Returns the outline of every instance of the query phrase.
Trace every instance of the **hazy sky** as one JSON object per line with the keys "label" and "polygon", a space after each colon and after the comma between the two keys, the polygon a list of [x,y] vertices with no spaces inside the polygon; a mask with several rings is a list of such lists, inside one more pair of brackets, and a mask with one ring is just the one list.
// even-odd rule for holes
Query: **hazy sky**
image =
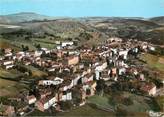
{"label": "hazy sky", "polygon": [[72,17],[93,16],[114,16],[135,17],[149,17],[160,16],[164,16],[164,0],[0,0],[0,14],[2,15],[15,13],[22,12],[34,12],[46,15],[53,16],[66,16]]}

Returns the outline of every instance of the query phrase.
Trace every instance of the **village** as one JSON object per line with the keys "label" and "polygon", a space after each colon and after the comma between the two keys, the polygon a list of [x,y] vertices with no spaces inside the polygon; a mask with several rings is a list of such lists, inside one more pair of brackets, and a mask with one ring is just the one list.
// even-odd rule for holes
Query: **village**
{"label": "village", "polygon": [[46,48],[40,47],[35,51],[29,51],[28,49],[23,51],[15,51],[9,48],[5,49],[1,48],[4,55],[0,57],[0,67],[7,70],[10,69],[17,69],[25,74],[30,77],[31,71],[27,70],[24,66],[32,66],[37,68],[47,73],[48,75],[43,76],[35,81],[32,85],[33,85],[33,89],[28,91],[22,92],[18,95],[16,99],[10,99],[23,104],[24,106],[19,108],[12,105],[8,105],[1,103],[1,107],[5,108],[3,114],[1,111],[0,115],[13,115],[26,116],[34,110],[38,110],[44,112],[51,110],[60,111],[60,112],[69,111],[70,106],[76,107],[85,105],[87,102],[87,98],[96,95],[103,95],[104,91],[109,89],[114,90],[125,90],[139,95],[143,95],[152,97],[156,95],[158,89],[156,84],[146,78],[147,73],[143,72],[143,65],[136,65],[133,61],[143,54],[155,51],[155,46],[149,43],[130,39],[126,41],[120,38],[114,37],[108,39],[105,43],[98,46],[92,46],[84,45],[80,47],[76,47],[73,41],[63,41],[55,42],[59,45],[55,48],[50,50]]}

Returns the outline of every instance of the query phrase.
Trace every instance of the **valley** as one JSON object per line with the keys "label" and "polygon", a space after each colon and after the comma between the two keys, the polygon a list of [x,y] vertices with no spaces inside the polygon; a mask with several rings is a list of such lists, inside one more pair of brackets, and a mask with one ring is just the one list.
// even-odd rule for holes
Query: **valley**
{"label": "valley", "polygon": [[38,115],[43,116],[74,116],[118,116],[122,115],[127,116],[136,116],[138,115],[145,116],[149,115],[151,111],[155,113],[163,112],[163,96],[162,89],[164,78],[164,23],[163,17],[157,17],[148,19],[137,17],[98,17],[70,18],[68,17],[58,18],[41,15],[33,13],[19,13],[16,14],[0,16],[0,101],[2,104],[0,107],[0,115],[8,115],[8,113],[4,114],[3,106],[8,108],[13,107],[14,109],[14,114],[21,116],[34,116]]}

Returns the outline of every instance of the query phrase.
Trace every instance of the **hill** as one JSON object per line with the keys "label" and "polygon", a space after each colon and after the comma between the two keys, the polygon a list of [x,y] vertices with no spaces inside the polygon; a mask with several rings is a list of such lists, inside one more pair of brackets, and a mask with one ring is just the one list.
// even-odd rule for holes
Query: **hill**
{"label": "hill", "polygon": [[[146,19],[138,17],[139,18],[119,17],[95,17],[73,18],[59,18],[53,19],[53,18],[33,13],[18,13],[20,14],[15,14],[7,16],[4,16],[11,20],[7,20],[11,23],[18,22],[11,26],[18,27],[16,28],[5,28],[8,27],[12,27],[7,25],[4,25],[0,26],[0,33],[2,37],[8,40],[12,40],[17,44],[16,42],[20,40],[21,40],[23,44],[24,39],[28,45],[33,45],[30,43],[36,43],[36,39],[38,43],[38,41],[47,47],[49,47],[50,43],[53,45],[51,47],[55,46],[54,45],[54,41],[59,40],[77,40],[80,45],[83,44],[87,44],[96,45],[103,42],[110,37],[114,36],[123,38],[124,39],[130,39],[128,38],[152,42],[152,43],[157,44],[164,45],[164,38],[162,25],[156,23],[154,19]],[[44,19],[47,18],[47,20]],[[162,32],[161,30],[162,27]]]}
{"label": "hill", "polygon": [[85,22],[89,25],[90,25],[101,32],[102,32],[109,36],[110,37],[114,36],[123,38],[124,39],[130,38],[133,39],[137,39],[139,40],[153,42],[151,43],[163,45],[164,43],[164,38],[163,34],[161,30],[155,30],[161,28],[162,26],[156,23],[149,20],[142,19],[136,18],[138,19],[132,18],[104,18],[101,20],[100,20],[101,18],[94,18],[96,19],[91,18],[94,20],[85,20]]}
{"label": "hill", "polygon": [[152,43],[155,43],[160,45],[164,45],[164,27],[159,27],[161,28],[156,28],[152,30],[151,30],[148,32],[150,35],[152,39]]}
{"label": "hill", "polygon": [[164,25],[164,16],[159,16],[161,17],[155,17],[150,19],[150,21],[154,22],[161,25]]}
{"label": "hill", "polygon": [[0,18],[0,23],[3,24],[11,24],[23,22],[35,20],[39,20],[50,19],[54,19],[51,17],[47,16],[34,13],[30,12],[21,12],[21,13],[6,15],[1,15]]}

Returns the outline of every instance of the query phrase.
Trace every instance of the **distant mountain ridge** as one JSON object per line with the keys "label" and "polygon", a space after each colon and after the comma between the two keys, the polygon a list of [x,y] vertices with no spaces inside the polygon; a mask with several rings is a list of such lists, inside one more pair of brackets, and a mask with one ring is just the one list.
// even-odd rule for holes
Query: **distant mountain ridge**
{"label": "distant mountain ridge", "polygon": [[45,20],[45,19],[49,20],[54,19],[53,17],[42,15],[31,12],[23,12],[14,14],[6,15],[1,15],[0,18],[0,23],[5,24],[10,24],[15,23],[26,22],[34,20]]}
{"label": "distant mountain ridge", "polygon": [[64,18],[68,19],[77,20],[84,21],[97,20],[95,21],[101,20],[102,22],[102,19],[107,20],[123,19],[129,19],[144,20],[148,20],[158,24],[164,24],[164,16],[151,18],[150,19],[146,19],[141,17],[97,17],[99,16],[95,17],[81,17],[77,18],[65,17],[53,17],[39,14],[32,12],[21,12],[19,13],[12,14],[6,15],[0,15],[0,23],[3,24],[11,24],[23,22],[27,22],[35,20],[41,20],[39,21],[47,20],[62,19],[66,19]]}
{"label": "distant mountain ridge", "polygon": [[[2,25],[0,25],[0,35],[3,34],[4,38],[8,38],[8,32],[15,32],[10,35],[17,34],[19,34],[20,30],[18,29],[22,29],[26,32],[30,32],[30,36],[34,36],[38,34],[40,38],[46,35],[50,35],[55,37],[68,38],[76,39],[81,43],[100,43],[112,36],[124,38],[122,39],[135,39],[147,41],[157,44],[163,45],[164,43],[164,34],[163,36],[164,27],[162,24],[164,21],[164,17],[157,17],[148,19],[137,17],[83,17],[76,18],[66,17],[52,17],[41,15],[34,13],[26,13],[22,13],[14,14],[10,15],[0,16],[0,24],[2,23]],[[6,23],[20,28],[5,28],[8,27],[12,27],[4,24]],[[94,37],[85,41],[86,36],[87,37],[91,37],[89,36]]]}
{"label": "distant mountain ridge", "polygon": [[150,21],[154,22],[161,25],[164,25],[164,16],[159,16],[161,17],[155,17],[150,19]]}

